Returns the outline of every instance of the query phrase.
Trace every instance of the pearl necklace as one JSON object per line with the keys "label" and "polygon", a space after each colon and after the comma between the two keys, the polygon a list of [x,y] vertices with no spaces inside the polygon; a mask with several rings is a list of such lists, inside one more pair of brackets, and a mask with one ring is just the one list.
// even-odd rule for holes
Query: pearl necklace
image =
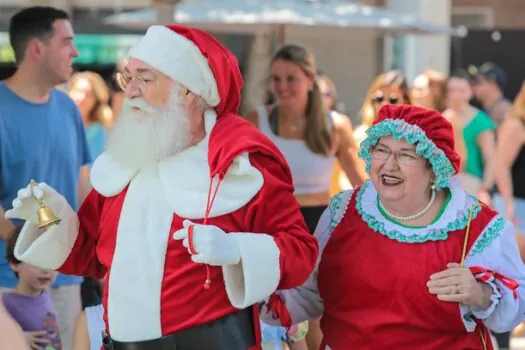
{"label": "pearl necklace", "polygon": [[399,216],[391,213],[384,207],[379,199],[378,198],[378,203],[381,209],[390,217],[396,220],[401,221],[407,221],[415,219],[423,215],[430,209],[436,198],[436,190],[432,188],[432,192],[430,200],[428,204],[419,212],[415,214],[407,216]]}

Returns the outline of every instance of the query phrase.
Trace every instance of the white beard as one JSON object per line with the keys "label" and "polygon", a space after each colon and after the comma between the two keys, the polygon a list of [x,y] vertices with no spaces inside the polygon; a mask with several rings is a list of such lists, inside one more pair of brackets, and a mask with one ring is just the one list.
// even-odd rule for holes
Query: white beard
{"label": "white beard", "polygon": [[160,161],[186,149],[190,146],[191,139],[189,118],[180,101],[178,88],[174,85],[165,106],[158,110],[151,107],[141,98],[124,100],[121,113],[116,124],[109,137],[106,149],[107,153],[116,161],[126,166],[137,167],[141,168],[148,163]]}

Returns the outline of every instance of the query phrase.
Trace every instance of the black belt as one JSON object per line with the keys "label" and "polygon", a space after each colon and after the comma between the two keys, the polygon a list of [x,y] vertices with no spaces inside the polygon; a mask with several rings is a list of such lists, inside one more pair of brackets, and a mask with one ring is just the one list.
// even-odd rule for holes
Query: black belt
{"label": "black belt", "polygon": [[255,336],[253,313],[251,308],[248,308],[202,325],[196,326],[161,338],[137,342],[120,342],[105,336],[103,342],[105,350],[247,350],[256,343]]}

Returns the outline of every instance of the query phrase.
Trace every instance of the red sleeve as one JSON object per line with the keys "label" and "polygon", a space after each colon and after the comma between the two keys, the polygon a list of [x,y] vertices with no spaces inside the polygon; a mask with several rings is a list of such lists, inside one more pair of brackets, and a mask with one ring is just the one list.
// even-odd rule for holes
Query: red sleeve
{"label": "red sleeve", "polygon": [[250,158],[251,164],[261,172],[264,178],[264,184],[262,188],[248,206],[245,218],[247,227],[251,227],[252,232],[272,235],[280,252],[280,268],[281,274],[278,289],[289,289],[302,285],[313,271],[317,259],[318,251],[317,241],[308,229],[300,211],[300,207],[293,193],[294,189],[290,178],[286,170],[272,158],[259,153],[251,153]]}
{"label": "red sleeve", "polygon": [[88,276],[97,279],[103,278],[107,272],[107,268],[101,264],[97,257],[96,250],[100,234],[99,225],[104,201],[104,197],[94,190],[91,190],[78,211],[79,229],[75,243],[68,257],[62,266],[58,269],[61,273],[80,276]]}

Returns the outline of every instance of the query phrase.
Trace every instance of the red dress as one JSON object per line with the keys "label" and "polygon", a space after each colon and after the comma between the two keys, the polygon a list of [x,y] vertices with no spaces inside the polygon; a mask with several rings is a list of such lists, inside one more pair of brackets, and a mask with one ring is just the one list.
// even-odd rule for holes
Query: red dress
{"label": "red dress", "polygon": [[[411,243],[399,242],[371,229],[361,216],[356,207],[356,194],[360,191],[355,191],[342,220],[335,228],[324,250],[318,272],[318,283],[319,293],[324,303],[324,312],[321,323],[325,343],[333,350],[346,350],[352,348],[349,344],[358,344],[359,349],[441,350],[446,349],[483,349],[480,325],[475,332],[468,333],[461,318],[461,314],[457,303],[442,302],[429,293],[426,284],[432,274],[445,269],[448,262],[460,262],[465,235],[465,229],[449,232],[448,239],[421,243]],[[472,222],[468,243],[468,250],[496,213],[484,206]],[[492,349],[488,335],[487,348]]]}

